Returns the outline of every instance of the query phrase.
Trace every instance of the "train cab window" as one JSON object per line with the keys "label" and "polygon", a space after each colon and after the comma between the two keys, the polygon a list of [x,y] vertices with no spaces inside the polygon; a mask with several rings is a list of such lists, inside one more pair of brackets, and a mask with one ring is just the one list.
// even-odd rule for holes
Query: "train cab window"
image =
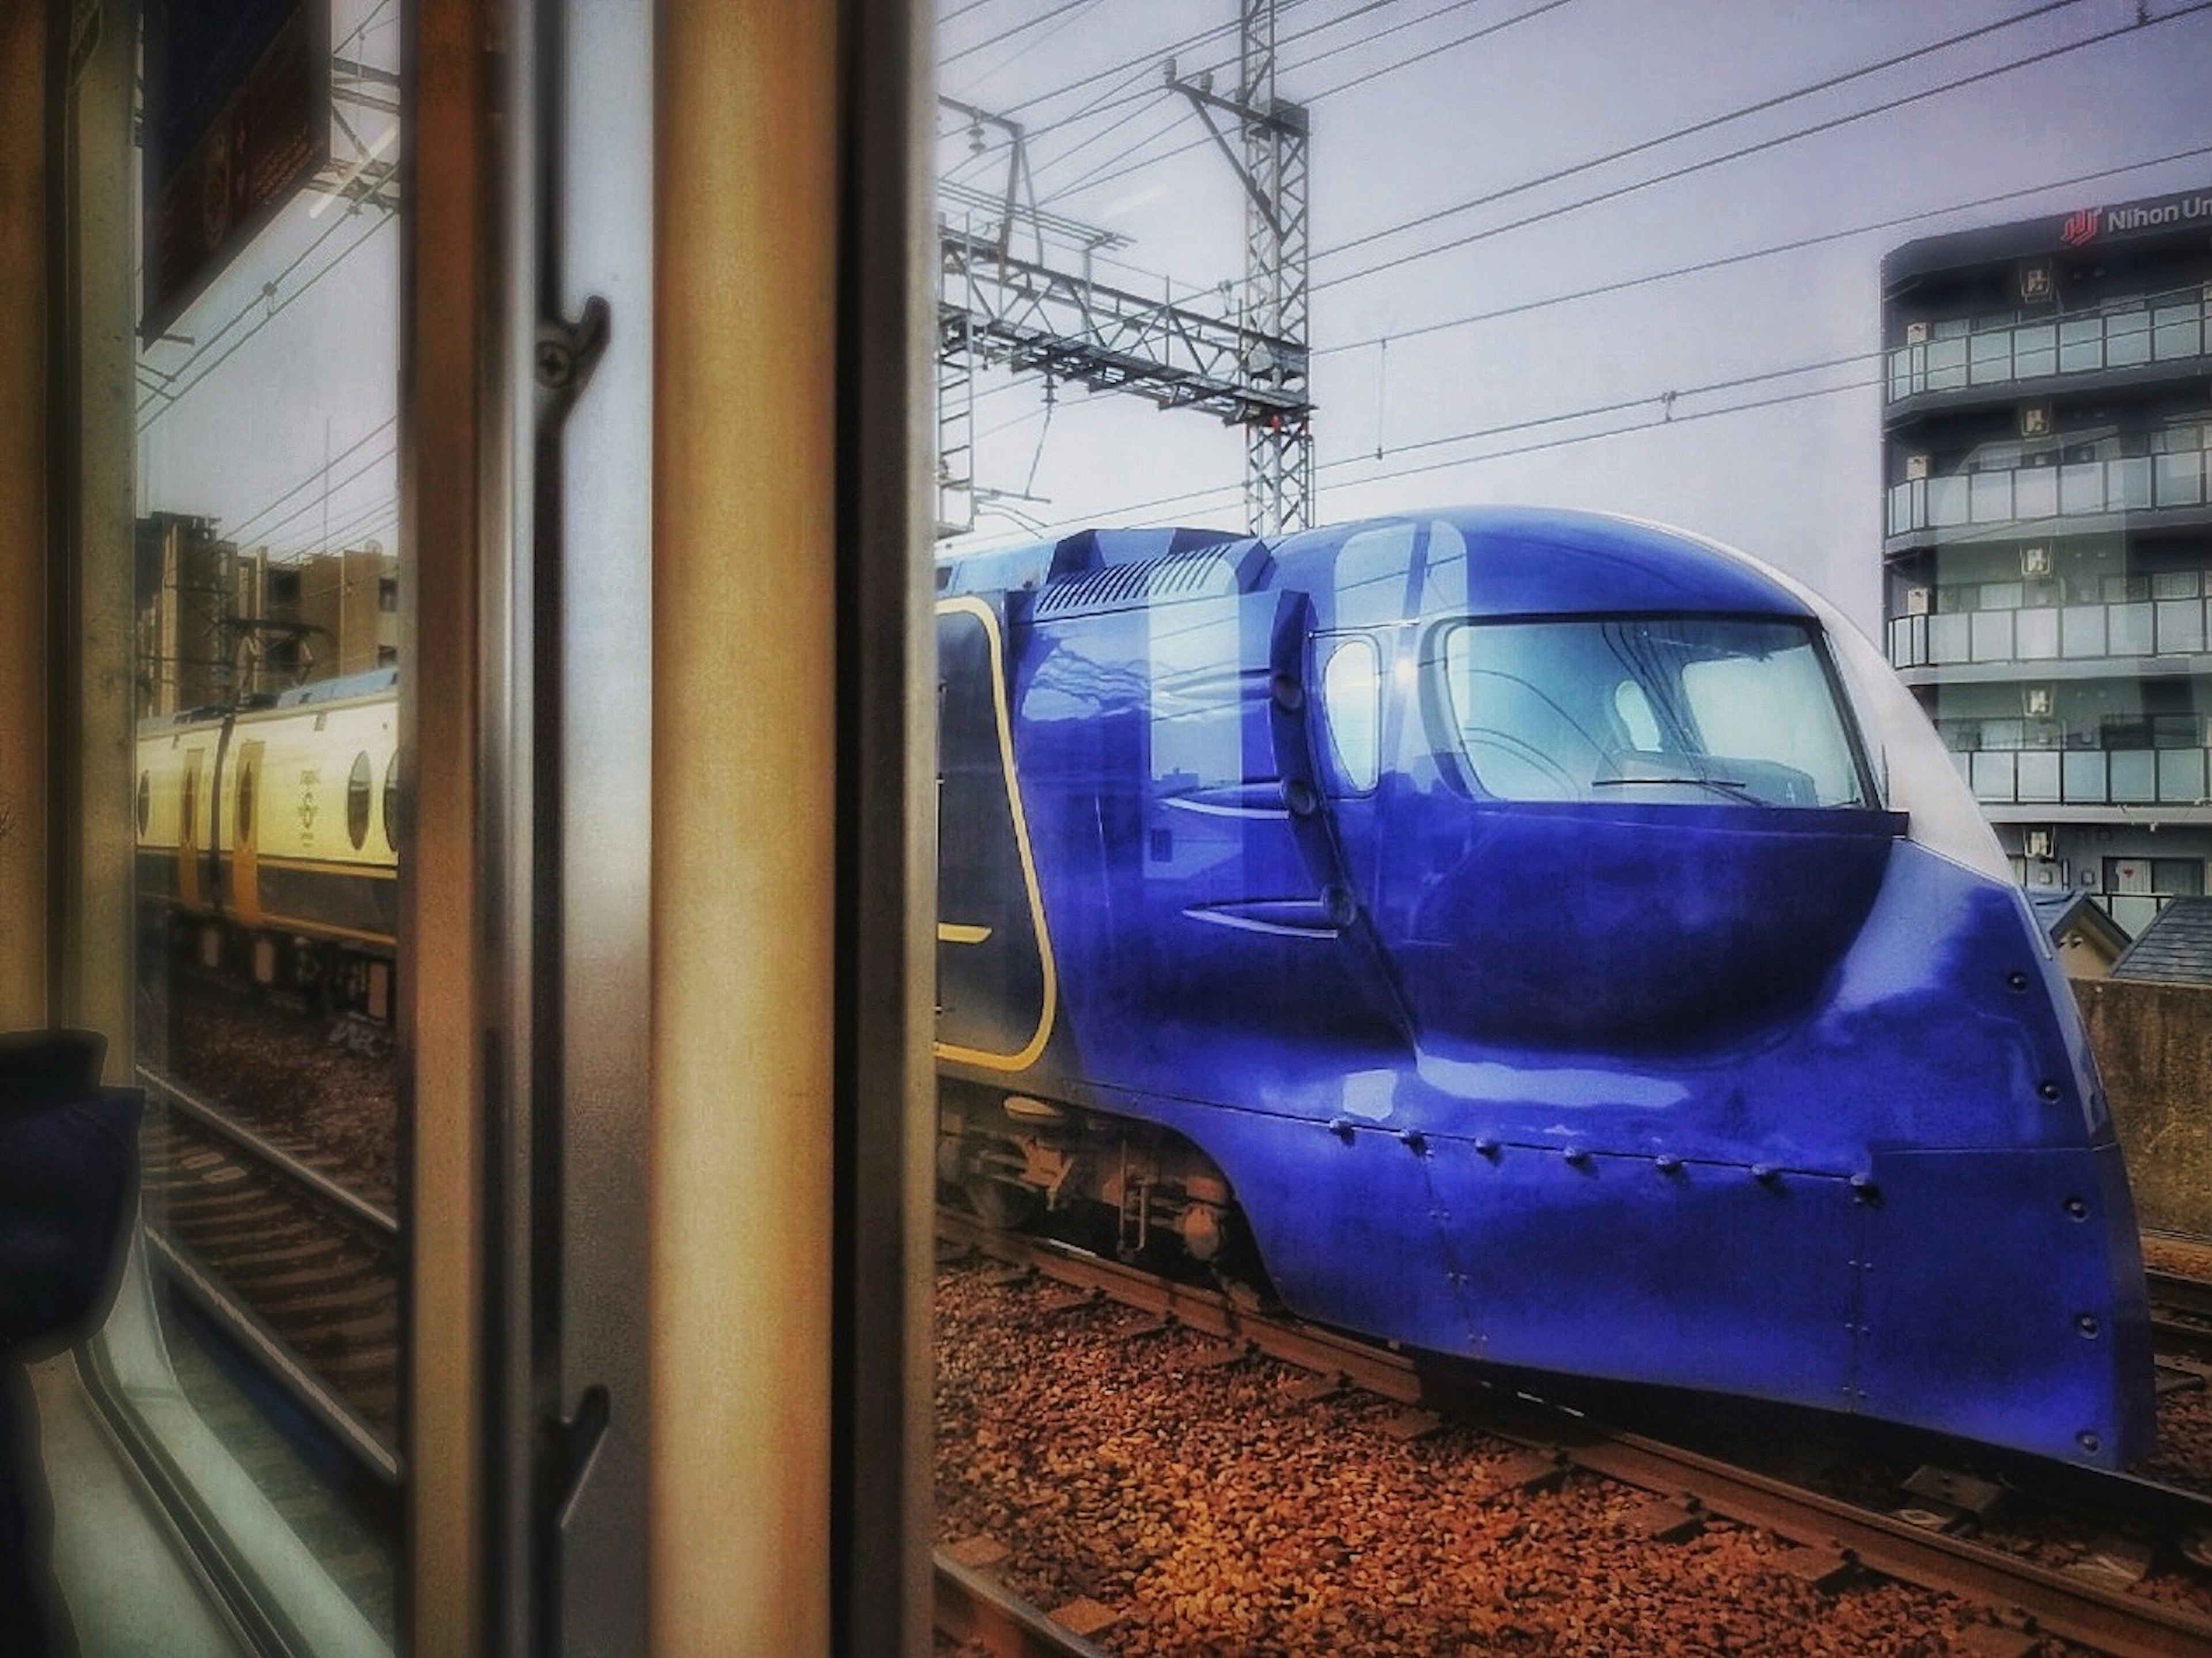
{"label": "train cab window", "polygon": [[1460,755],[1484,793],[1507,800],[1734,804],[1798,807],[1860,805],[1871,799],[1832,677],[1813,631],[1799,623],[1717,617],[1620,617],[1465,623],[1447,633],[1441,662]]}
{"label": "train cab window", "polygon": [[1336,782],[1347,793],[1365,793],[1376,787],[1379,768],[1382,670],[1375,641],[1362,635],[1321,640],[1317,645],[1322,659],[1322,715],[1328,733],[1330,756]]}

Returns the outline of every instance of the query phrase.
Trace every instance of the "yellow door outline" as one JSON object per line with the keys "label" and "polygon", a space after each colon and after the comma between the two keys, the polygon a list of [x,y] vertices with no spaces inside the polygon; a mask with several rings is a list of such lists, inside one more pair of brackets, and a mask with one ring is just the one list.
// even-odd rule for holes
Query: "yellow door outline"
{"label": "yellow door outline", "polygon": [[[1028,1068],[1044,1052],[1056,1017],[1056,974],[1022,798],[1016,777],[1001,629],[992,606],[972,596],[939,601],[937,615],[967,614],[979,621],[987,635],[994,722],[1004,783],[1041,965],[1042,989],[1037,1022],[1029,1040],[1016,1052],[1000,1054],[939,1042],[934,1050],[938,1058],[965,1062],[995,1071],[1017,1072]],[[962,944],[979,944],[991,935],[988,928],[940,919],[939,931],[941,941]]]}
{"label": "yellow door outline", "polygon": [[245,742],[240,747],[230,822],[232,825],[231,908],[237,922],[250,928],[259,926],[262,919],[258,894],[258,835],[263,805],[260,774],[264,743],[258,740]]}

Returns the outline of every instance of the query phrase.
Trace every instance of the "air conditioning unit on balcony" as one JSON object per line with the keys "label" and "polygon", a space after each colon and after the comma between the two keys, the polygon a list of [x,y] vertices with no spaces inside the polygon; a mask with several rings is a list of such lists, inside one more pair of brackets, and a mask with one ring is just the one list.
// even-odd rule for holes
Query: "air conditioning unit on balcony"
{"label": "air conditioning unit on balcony", "polygon": [[2023,404],[2018,408],[2018,429],[2023,438],[2047,437],[2054,430],[2052,406],[2048,401]]}
{"label": "air conditioning unit on balcony", "polygon": [[1929,457],[1923,453],[1907,456],[1905,465],[1905,476],[1908,482],[1924,481],[1929,474]]}
{"label": "air conditioning unit on balcony", "polygon": [[2054,716],[2055,701],[2053,687],[2048,684],[2032,684],[2022,687],[2022,709],[2025,716],[2033,719],[2049,719]]}
{"label": "air conditioning unit on balcony", "polygon": [[1908,345],[1918,345],[1926,343],[1929,337],[1929,325],[1924,321],[1916,321],[1907,324],[1905,332],[1905,343]]}
{"label": "air conditioning unit on balcony", "polygon": [[1905,613],[1909,616],[1926,616],[1931,612],[1933,596],[1931,588],[1923,586],[1910,587],[1905,593]]}
{"label": "air conditioning unit on balcony", "polygon": [[2052,573],[2051,549],[2048,543],[2024,544],[2020,554],[2021,572],[2024,578],[2048,578]]}
{"label": "air conditioning unit on balcony", "polygon": [[2055,854],[2055,830],[2049,827],[2031,827],[2023,831],[2023,852],[2030,859],[2050,860]]}

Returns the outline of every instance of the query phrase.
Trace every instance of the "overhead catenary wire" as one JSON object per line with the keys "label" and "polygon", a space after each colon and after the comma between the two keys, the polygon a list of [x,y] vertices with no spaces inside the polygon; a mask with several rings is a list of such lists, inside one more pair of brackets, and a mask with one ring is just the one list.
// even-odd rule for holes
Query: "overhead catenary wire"
{"label": "overhead catenary wire", "polygon": [[1378,345],[1385,340],[1398,342],[1707,272],[1759,259],[1966,212],[2212,155],[2212,143],[1956,203],[1874,221],[1554,295],[1313,348],[1311,355],[1317,357]]}
{"label": "overhead catenary wire", "polygon": [[2025,11],[1833,75],[1589,159],[1492,191],[1401,223],[1376,229],[1316,251],[1316,259],[1334,257],[1444,219],[1686,138],[1881,72],[2079,3],[2083,0],[2045,0]]}
{"label": "overhead catenary wire", "polygon": [[[1452,457],[1343,480],[1343,487],[1357,487],[1623,436],[1857,391],[1877,390],[1883,382],[1872,378],[1708,409],[1674,413],[1663,392],[1581,412],[1586,416],[1643,405],[1653,407],[1653,418],[1592,433],[1568,434],[1468,456]],[[1107,511],[1117,516],[1214,502],[1230,506],[1242,500],[1242,484],[1229,484],[1115,505]],[[1096,521],[1103,515],[1093,513],[1046,525],[1046,534],[1063,533]],[[1317,471],[1335,471],[1370,460],[1367,454],[1351,454],[1321,465]],[[1573,416],[1544,416],[1541,423],[1557,424]],[[1702,388],[1682,388],[1675,397],[1690,397]],[[1426,447],[1453,440],[1440,438],[1424,441]],[[1458,440],[1472,440],[1473,434],[1461,434]]]}
{"label": "overhead catenary wire", "polygon": [[1316,292],[1392,270],[1540,222],[1554,222],[1564,216],[1717,167],[2060,58],[2140,30],[2157,27],[2212,9],[2212,0],[2194,0],[2191,3],[2161,16],[2128,23],[1799,129],[1589,195],[1564,206],[1528,215],[1313,282]]}

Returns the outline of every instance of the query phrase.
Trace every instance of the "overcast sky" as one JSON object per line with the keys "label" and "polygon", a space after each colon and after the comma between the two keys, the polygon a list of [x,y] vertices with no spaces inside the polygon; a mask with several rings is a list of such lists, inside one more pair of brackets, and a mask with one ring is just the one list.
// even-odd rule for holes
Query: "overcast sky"
{"label": "overcast sky", "polygon": [[[1609,508],[1683,525],[1767,557],[1817,586],[1865,623],[1875,620],[1881,503],[1877,374],[1880,258],[1910,237],[2212,183],[2212,3],[2099,0],[1282,0],[1279,94],[1311,105],[1314,387],[1323,521],[1434,504],[1514,501]],[[144,357],[139,507],[212,515],[242,543],[284,554],[396,535],[396,224],[386,214],[302,197]],[[945,0],[940,27],[941,91],[1021,120],[1045,209],[1129,239],[1100,278],[1186,295],[1242,274],[1242,190],[1186,102],[1163,86],[1165,59],[1234,89],[1236,0]],[[1040,381],[992,374],[978,410],[981,483],[1011,495],[971,545],[1097,521],[1241,524],[1242,435],[1205,416],[1062,387],[1048,417]],[[397,64],[396,0],[337,0],[334,39],[370,63]],[[981,154],[948,115],[939,158],[957,186],[1001,190],[1007,152],[992,131]],[[382,138],[391,118],[341,105],[340,161]],[[1657,276],[1619,292],[1551,304],[1581,289]],[[1693,275],[1662,273],[1753,254]]]}
{"label": "overcast sky", "polygon": [[[1314,386],[1322,522],[1438,503],[1521,501],[1615,510],[1675,523],[1743,547],[1805,578],[1868,625],[1878,618],[1880,535],[1879,261],[1913,237],[2212,183],[2212,9],[2189,0],[1286,0],[1279,9],[1279,94],[1311,105]],[[1186,103],[1161,85],[1165,58],[1233,88],[1235,0],[951,0],[939,22],[942,92],[1023,120],[1043,207],[1132,239],[1118,257],[1152,275],[1115,274],[1149,292],[1201,288],[1241,272],[1240,187]],[[978,410],[981,484],[1040,499],[1004,503],[1031,524],[1238,520],[1242,437],[1205,416],[1066,388],[1046,420],[1037,382],[997,374]],[[1006,152],[975,154],[958,118],[944,116],[940,158],[957,180],[996,188]],[[1578,291],[1805,241],[1809,245],[1590,298],[1545,304]],[[971,545],[1026,538],[1032,531],[1006,515],[984,517]]]}

